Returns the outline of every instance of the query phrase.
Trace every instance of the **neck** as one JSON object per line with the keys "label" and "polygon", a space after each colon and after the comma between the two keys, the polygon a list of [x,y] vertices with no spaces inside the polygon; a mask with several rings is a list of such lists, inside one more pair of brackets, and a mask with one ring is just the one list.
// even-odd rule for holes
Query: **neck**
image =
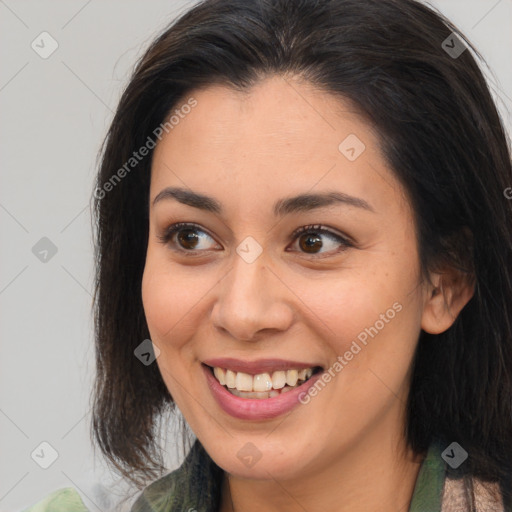
{"label": "neck", "polygon": [[294,480],[280,481],[275,478],[267,480],[255,480],[243,479],[225,473],[223,482],[220,512],[254,512],[264,510],[268,512],[303,512],[307,510],[311,512],[367,512],[372,511],[387,512],[408,511],[422,460],[406,448],[405,440],[393,441],[389,438],[383,438],[381,432],[380,440],[377,435],[374,443],[368,438],[340,454],[336,454],[328,463],[317,468],[309,468],[306,474],[298,475]]}

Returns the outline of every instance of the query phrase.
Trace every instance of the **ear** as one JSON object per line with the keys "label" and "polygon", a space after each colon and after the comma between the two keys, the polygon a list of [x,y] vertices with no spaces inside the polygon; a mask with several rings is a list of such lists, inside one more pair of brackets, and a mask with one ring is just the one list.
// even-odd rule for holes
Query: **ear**
{"label": "ear", "polygon": [[438,334],[443,332],[450,328],[463,308],[467,304],[474,294],[474,281],[473,276],[458,269],[450,268],[443,272],[431,274],[431,282],[426,289],[424,304],[421,323],[421,328],[425,331],[432,334]]}

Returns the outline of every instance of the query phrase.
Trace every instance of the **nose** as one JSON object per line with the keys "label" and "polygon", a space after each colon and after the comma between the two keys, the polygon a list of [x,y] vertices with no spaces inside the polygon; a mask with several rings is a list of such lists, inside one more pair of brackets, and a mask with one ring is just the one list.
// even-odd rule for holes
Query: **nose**
{"label": "nose", "polygon": [[292,325],[294,315],[290,300],[293,294],[286,285],[266,263],[263,253],[255,262],[248,263],[235,253],[232,268],[225,277],[219,283],[219,294],[212,311],[212,321],[215,328],[231,335],[234,339],[244,341],[258,341],[261,337],[286,331]]}

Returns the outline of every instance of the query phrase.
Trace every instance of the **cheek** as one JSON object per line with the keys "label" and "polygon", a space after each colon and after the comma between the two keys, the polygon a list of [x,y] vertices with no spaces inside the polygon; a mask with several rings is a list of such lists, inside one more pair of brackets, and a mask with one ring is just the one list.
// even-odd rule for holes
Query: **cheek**
{"label": "cheek", "polygon": [[421,314],[421,302],[420,289],[417,285],[417,269],[411,262],[395,262],[373,268],[371,264],[358,269],[353,269],[329,280],[302,280],[297,283],[295,290],[304,305],[301,312],[302,320],[308,325],[308,329],[327,343],[332,363],[340,356],[345,356],[347,363],[342,372],[352,374],[357,379],[364,374],[361,370],[384,368],[403,376],[409,367],[420,330]]}
{"label": "cheek", "polygon": [[326,339],[335,339],[333,343],[341,350],[346,349],[348,344],[366,327],[372,326],[377,320],[381,325],[380,315],[388,313],[387,318],[393,318],[397,316],[393,304],[404,295],[394,282],[379,283],[377,280],[366,282],[357,275],[349,277],[343,276],[329,280],[316,281],[306,280],[296,285],[294,290],[304,305],[302,312],[302,318],[314,326],[314,331]]}
{"label": "cheek", "polygon": [[333,395],[340,405],[340,410],[326,406],[323,422],[330,424],[332,428],[348,435],[397,404],[397,395],[403,400],[402,394],[407,389],[408,375],[418,336],[420,318],[415,297],[409,294],[406,280],[391,279],[389,274],[384,281],[373,280],[366,282],[358,278],[341,280],[328,288],[320,283],[304,287],[302,298],[307,307],[302,311],[311,310],[307,315],[310,331],[321,336],[324,348],[328,348],[329,358],[329,377],[325,379],[327,391],[320,400],[333,401]]}
{"label": "cheek", "polygon": [[[171,346],[174,340],[186,339],[185,332],[192,328],[190,317],[195,305],[201,297],[201,290],[196,286],[192,286],[189,278],[181,273],[173,272],[172,267],[168,261],[153,257],[148,253],[142,281],[142,299],[147,323],[152,339],[164,348]],[[179,330],[180,335],[176,335]]]}
{"label": "cheek", "polygon": [[186,354],[191,349],[186,341],[192,339],[198,323],[192,321],[192,313],[199,299],[198,292],[189,286],[191,282],[177,273],[171,271],[172,267],[165,258],[152,257],[148,251],[141,287],[143,305],[146,319],[151,339],[160,350],[160,354],[156,361],[163,379],[173,399],[182,410],[187,410],[187,395],[183,396],[183,392],[181,383],[188,382],[190,372],[186,363],[190,360],[190,354]]}

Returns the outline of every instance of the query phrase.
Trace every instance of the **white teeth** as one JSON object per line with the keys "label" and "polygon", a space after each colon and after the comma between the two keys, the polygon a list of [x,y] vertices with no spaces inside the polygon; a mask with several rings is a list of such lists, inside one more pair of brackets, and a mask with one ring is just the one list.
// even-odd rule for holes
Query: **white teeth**
{"label": "white teeth", "polygon": [[297,384],[298,376],[298,371],[296,370],[288,370],[286,374],[286,384],[292,387],[296,385]]}
{"label": "white teeth", "polygon": [[257,392],[261,392],[270,391],[273,386],[273,381],[268,373],[259,374],[254,376],[253,381],[253,390]]}
{"label": "white teeth", "polygon": [[236,373],[230,370],[227,370],[225,374],[225,380],[226,384],[225,384],[228,388],[233,389],[236,387]]}
{"label": "white teeth", "polygon": [[298,370],[294,369],[288,370],[279,370],[275,371],[271,374],[266,372],[254,376],[243,372],[235,372],[231,370],[218,367],[214,367],[213,370],[214,375],[221,385],[225,386],[238,396],[241,391],[244,398],[269,398],[290,390],[311,377],[313,373],[312,368]]}
{"label": "white teeth", "polygon": [[275,389],[282,389],[286,384],[286,372],[282,371],[275,371],[272,376],[272,387]]}
{"label": "white teeth", "polygon": [[215,367],[214,370],[214,374],[217,379],[220,383],[222,385],[226,385],[225,375],[226,373],[223,368]]}
{"label": "white teeth", "polygon": [[236,377],[236,388],[240,391],[253,391],[253,376],[242,372],[237,372]]}

